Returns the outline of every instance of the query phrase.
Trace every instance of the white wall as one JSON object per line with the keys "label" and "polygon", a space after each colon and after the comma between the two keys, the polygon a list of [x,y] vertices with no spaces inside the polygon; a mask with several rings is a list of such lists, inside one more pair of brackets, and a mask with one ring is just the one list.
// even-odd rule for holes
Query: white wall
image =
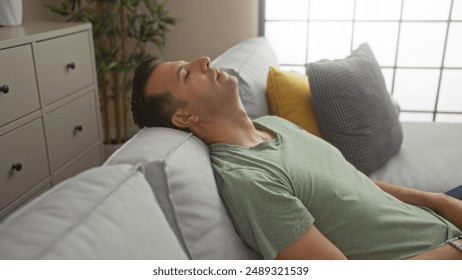
{"label": "white wall", "polygon": [[[168,35],[168,42],[164,52],[161,56],[166,60],[175,60],[179,59],[190,60],[200,56],[208,56],[214,58],[229,47],[242,40],[251,37],[258,36],[258,0],[170,0],[167,7],[171,15],[181,19]],[[52,21],[64,21],[62,17],[52,13],[45,8],[43,4],[59,4],[60,0],[23,0],[24,11],[23,18],[24,22],[45,20]]]}
{"label": "white wall", "polygon": [[38,21],[63,21],[62,17],[58,15],[52,13],[43,5],[48,4],[52,4],[57,5],[60,1],[58,0],[23,0],[23,22]]}
{"label": "white wall", "polygon": [[173,15],[181,19],[169,37],[168,46],[164,53],[167,60],[178,59],[190,60],[200,56],[209,56],[213,59],[227,48],[240,41],[247,38],[253,37],[258,35],[258,0],[171,0],[169,4],[169,9]]}

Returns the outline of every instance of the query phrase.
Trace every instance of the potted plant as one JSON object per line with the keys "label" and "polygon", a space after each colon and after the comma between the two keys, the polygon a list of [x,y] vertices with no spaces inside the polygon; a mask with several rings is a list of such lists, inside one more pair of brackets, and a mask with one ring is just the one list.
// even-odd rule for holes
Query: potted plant
{"label": "potted plant", "polygon": [[166,36],[170,28],[176,24],[177,19],[171,16],[165,7],[167,1],[145,0],[63,0],[57,5],[45,5],[49,10],[66,17],[67,21],[92,23],[93,36],[100,102],[105,144],[121,144],[129,138],[128,131],[130,116],[130,102],[131,76],[134,69],[140,62],[154,56],[146,52],[147,45],[152,44],[161,52],[166,44]]}

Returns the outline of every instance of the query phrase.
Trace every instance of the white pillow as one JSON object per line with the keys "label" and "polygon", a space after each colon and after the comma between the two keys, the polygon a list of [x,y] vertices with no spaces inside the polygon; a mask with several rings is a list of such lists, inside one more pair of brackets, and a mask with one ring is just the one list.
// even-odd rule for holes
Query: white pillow
{"label": "white pillow", "polygon": [[239,43],[227,50],[213,61],[211,65],[238,77],[239,81],[239,92],[242,103],[250,118],[254,119],[263,116],[269,115],[269,111],[266,94],[266,86],[268,70],[270,66],[278,67],[279,65],[277,58],[274,51],[265,37],[259,37],[246,40]]}
{"label": "white pillow", "polygon": [[191,259],[252,259],[259,258],[258,254],[248,247],[238,236],[223,204],[219,196],[211,165],[208,146],[191,134],[179,130],[156,127],[154,128],[144,128],[107,160],[106,165],[125,163],[136,164],[141,163],[145,171],[145,175],[153,190],[166,217]]}
{"label": "white pillow", "polygon": [[48,191],[15,213],[0,225],[0,259],[187,259],[186,255],[167,222],[154,196],[139,167],[128,165],[113,165],[115,166],[99,167],[86,171],[62,183]]}

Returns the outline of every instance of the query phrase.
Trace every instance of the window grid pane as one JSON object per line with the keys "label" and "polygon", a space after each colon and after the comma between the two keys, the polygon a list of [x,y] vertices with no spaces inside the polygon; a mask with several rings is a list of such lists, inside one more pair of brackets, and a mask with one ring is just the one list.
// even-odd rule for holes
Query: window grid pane
{"label": "window grid pane", "polygon": [[462,114],[437,114],[436,117],[436,121],[439,122],[462,122]]}
{"label": "window grid pane", "polygon": [[396,69],[394,95],[400,106],[404,111],[408,110],[431,111],[434,109],[439,78],[440,75],[439,70],[423,69]]}
{"label": "window grid pane", "polygon": [[445,67],[462,67],[462,22],[451,22],[449,28],[448,36],[447,40],[446,53],[444,64]]}
{"label": "window grid pane", "polygon": [[453,0],[453,4],[451,18],[453,20],[462,20],[462,0]]}
{"label": "window grid pane", "polygon": [[[266,22],[265,35],[274,49],[281,64],[297,64],[306,60],[307,26],[307,22]],[[290,52],[286,51],[290,48]]]}
{"label": "window grid pane", "polygon": [[399,24],[396,22],[356,22],[354,26],[354,32],[353,47],[354,49],[364,42],[368,42],[374,53],[377,60],[381,66],[394,66],[396,54],[395,51],[398,38],[398,34]]}
{"label": "window grid pane", "polygon": [[462,70],[454,70],[443,70],[441,82],[440,92],[438,106],[438,111],[455,112],[462,112]]}
{"label": "window grid pane", "polygon": [[309,0],[266,0],[265,13],[267,20],[308,20],[308,8]]}
{"label": "window grid pane", "polygon": [[443,54],[447,24],[445,23],[420,23],[411,22],[413,23],[406,22],[401,24],[400,42],[398,50],[398,66],[419,67],[440,67]]}
{"label": "window grid pane", "polygon": [[402,0],[356,0],[356,7],[355,16],[357,20],[393,20],[397,21],[400,19]]}
{"label": "window grid pane", "polygon": [[[402,113],[405,119],[423,121],[462,120],[459,116],[462,115],[462,87],[451,78],[450,70],[462,72],[462,24],[462,0],[260,0],[265,6],[265,12],[261,17],[261,35],[267,37],[274,47],[282,68],[303,72],[309,63],[322,59],[335,59],[345,57],[363,42],[368,41],[382,69],[386,82],[387,88],[401,104]],[[284,27],[276,24],[289,23]],[[414,98],[417,91],[419,98]]]}
{"label": "window grid pane", "polygon": [[347,56],[351,50],[351,42],[352,22],[311,22],[309,27],[308,44],[308,62],[317,61],[321,59],[335,59]]}
{"label": "window grid pane", "polygon": [[435,20],[448,20],[450,14],[449,12],[450,10],[451,0],[404,0],[403,5],[403,20],[422,20],[426,21]]}
{"label": "window grid pane", "polygon": [[354,10],[354,0],[310,0],[310,9],[309,13],[310,19],[315,20],[353,20]]}
{"label": "window grid pane", "polygon": [[400,121],[415,122],[432,122],[433,116],[431,113],[419,113],[405,112],[401,112],[399,117]]}

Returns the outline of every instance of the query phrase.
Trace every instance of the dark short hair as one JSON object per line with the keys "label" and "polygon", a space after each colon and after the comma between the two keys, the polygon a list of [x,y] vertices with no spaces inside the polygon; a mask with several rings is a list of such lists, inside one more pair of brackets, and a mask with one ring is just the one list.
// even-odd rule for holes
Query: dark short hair
{"label": "dark short hair", "polygon": [[141,128],[146,127],[165,127],[185,130],[174,125],[171,120],[172,116],[177,108],[186,104],[174,98],[170,92],[146,92],[146,86],[150,76],[154,69],[163,61],[159,59],[151,59],[143,62],[135,69],[133,78],[132,89],[131,109],[134,121],[137,126]]}

